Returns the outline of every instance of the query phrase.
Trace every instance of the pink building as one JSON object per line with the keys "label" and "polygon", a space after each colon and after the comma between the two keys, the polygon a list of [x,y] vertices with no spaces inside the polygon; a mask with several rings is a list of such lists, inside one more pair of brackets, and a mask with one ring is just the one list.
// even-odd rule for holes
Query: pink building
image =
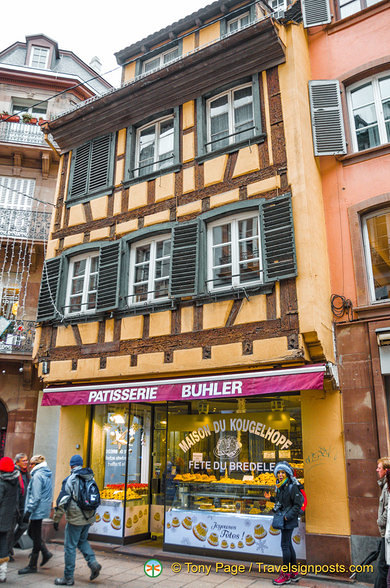
{"label": "pink building", "polygon": [[332,308],[335,322],[335,337],[342,395],[348,491],[351,530],[339,554],[348,548],[358,561],[373,546],[373,538],[378,536],[377,520],[378,488],[376,481],[376,461],[380,456],[389,455],[390,341],[390,119],[390,2],[375,0],[304,0],[311,65],[312,81],[309,85],[315,154],[321,171],[331,273]]}

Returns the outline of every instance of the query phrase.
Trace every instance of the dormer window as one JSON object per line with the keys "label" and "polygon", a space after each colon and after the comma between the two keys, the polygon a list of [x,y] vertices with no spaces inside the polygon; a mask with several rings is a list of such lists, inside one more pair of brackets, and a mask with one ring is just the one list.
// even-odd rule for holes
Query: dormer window
{"label": "dormer window", "polygon": [[237,17],[232,19],[227,22],[227,33],[232,33],[237,31],[249,24],[250,20],[250,14],[249,12],[245,12]]}
{"label": "dormer window", "polygon": [[179,57],[179,48],[177,46],[169,50],[159,54],[152,58],[147,60],[142,63],[142,73],[147,73],[153,70],[157,69],[166,65],[178,57]]}
{"label": "dormer window", "polygon": [[49,49],[44,47],[33,46],[31,52],[30,66],[35,68],[42,69],[48,69]]}

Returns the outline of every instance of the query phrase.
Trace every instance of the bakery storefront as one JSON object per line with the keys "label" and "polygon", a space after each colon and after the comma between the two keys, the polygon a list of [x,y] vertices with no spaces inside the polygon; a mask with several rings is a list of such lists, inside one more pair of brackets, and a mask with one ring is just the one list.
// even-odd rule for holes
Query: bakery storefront
{"label": "bakery storefront", "polygon": [[[248,558],[280,556],[280,532],[272,528],[272,503],[264,498],[264,491],[274,492],[275,479],[272,471],[279,460],[287,460],[292,464],[299,479],[304,480],[301,391],[323,389],[325,365],[291,369],[132,383],[101,384],[45,389],[42,406],[63,406],[87,405],[85,458],[93,469],[101,492],[102,501],[90,530],[91,538],[114,543],[128,543],[156,537],[167,551],[219,555],[228,553],[231,558],[244,556]],[[293,536],[298,559],[306,560],[305,523],[302,519]]]}

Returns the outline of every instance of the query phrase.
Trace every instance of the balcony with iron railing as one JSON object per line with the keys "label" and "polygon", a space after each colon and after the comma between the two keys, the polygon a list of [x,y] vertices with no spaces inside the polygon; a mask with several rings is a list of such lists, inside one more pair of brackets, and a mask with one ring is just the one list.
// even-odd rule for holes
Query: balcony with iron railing
{"label": "balcony with iron railing", "polygon": [[32,355],[35,333],[35,321],[29,320],[13,320],[10,324],[6,331],[0,335],[0,354],[27,355]]}
{"label": "balcony with iron railing", "polygon": [[15,209],[0,207],[0,237],[37,241],[46,241],[48,237],[52,212],[47,212]]}
{"label": "balcony with iron railing", "polygon": [[[21,122],[14,122],[3,118],[0,122],[0,142],[21,144],[26,145],[43,146],[47,147],[47,144],[45,140],[44,134],[39,123],[35,124]],[[50,134],[49,136],[49,137],[54,145]]]}

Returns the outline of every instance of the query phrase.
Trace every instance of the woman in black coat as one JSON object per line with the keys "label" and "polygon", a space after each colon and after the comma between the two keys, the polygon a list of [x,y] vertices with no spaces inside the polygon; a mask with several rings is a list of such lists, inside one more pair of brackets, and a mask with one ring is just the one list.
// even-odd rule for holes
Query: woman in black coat
{"label": "woman in black coat", "polygon": [[[274,472],[276,479],[276,497],[271,497],[269,493],[264,493],[264,497],[276,503],[275,509],[284,514],[284,524],[281,533],[281,547],[284,565],[296,566],[296,556],[292,541],[292,537],[293,529],[298,526],[298,515],[300,514],[302,503],[302,495],[293,471],[290,465],[286,462],[279,462],[275,467]],[[296,582],[300,579],[296,571],[288,573],[282,572],[272,583],[276,585],[282,585],[292,582]]]}
{"label": "woman in black coat", "polygon": [[3,457],[0,461],[0,583],[6,582],[7,567],[7,563],[9,559],[8,552],[8,543],[7,536],[14,523],[15,512],[20,508],[20,495],[19,472],[15,467],[13,460],[8,457]]}

